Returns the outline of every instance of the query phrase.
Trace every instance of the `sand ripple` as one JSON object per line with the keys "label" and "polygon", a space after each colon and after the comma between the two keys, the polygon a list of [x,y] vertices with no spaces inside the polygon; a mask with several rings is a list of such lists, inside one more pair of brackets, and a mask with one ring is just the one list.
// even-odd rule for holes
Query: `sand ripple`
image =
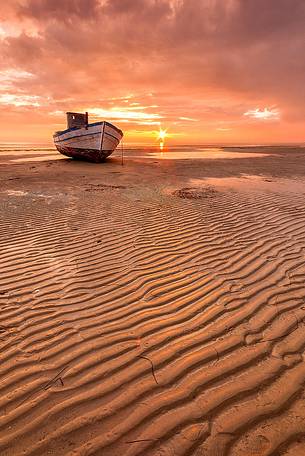
{"label": "sand ripple", "polygon": [[120,455],[246,455],[304,454],[305,449],[304,417],[305,347],[305,215],[303,195],[265,191],[255,193],[216,191],[203,189],[193,197],[193,190],[182,188],[180,192],[136,201],[124,191],[126,187],[102,185],[102,194],[92,186],[75,196],[40,201],[27,195],[10,195],[1,224],[0,302],[1,306],[0,327],[1,357],[0,370],[0,455]]}

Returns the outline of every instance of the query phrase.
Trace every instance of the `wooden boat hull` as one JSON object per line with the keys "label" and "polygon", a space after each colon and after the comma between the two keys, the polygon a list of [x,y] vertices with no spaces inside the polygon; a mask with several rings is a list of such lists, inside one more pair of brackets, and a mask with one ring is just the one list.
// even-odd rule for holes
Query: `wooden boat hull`
{"label": "wooden boat hull", "polygon": [[99,163],[104,162],[107,157],[112,154],[113,150],[107,151],[104,150],[102,151],[97,150],[93,149],[83,149],[79,148],[71,147],[60,146],[56,145],[57,150],[63,155],[73,158],[92,162],[97,163]]}
{"label": "wooden boat hull", "polygon": [[54,142],[57,149],[63,155],[74,158],[99,163],[104,161],[115,150],[123,136],[122,131],[108,122],[96,122],[98,123],[89,124],[85,127],[78,128],[74,127],[54,134]]}

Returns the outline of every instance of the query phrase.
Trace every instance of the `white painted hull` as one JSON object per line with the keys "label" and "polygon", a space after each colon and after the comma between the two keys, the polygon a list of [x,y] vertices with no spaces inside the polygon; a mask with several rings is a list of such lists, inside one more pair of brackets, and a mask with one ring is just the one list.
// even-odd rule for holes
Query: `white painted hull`
{"label": "white painted hull", "polygon": [[54,138],[55,145],[58,151],[64,155],[76,158],[84,159],[89,161],[98,162],[104,161],[117,147],[123,135],[123,133],[115,126],[107,122],[98,122],[100,123],[90,124],[86,127],[68,129],[62,132],[55,133]]}

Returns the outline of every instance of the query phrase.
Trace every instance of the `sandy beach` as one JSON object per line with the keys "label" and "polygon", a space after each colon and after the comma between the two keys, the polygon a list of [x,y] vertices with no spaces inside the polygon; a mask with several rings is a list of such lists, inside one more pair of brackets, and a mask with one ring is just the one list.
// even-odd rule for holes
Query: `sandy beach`
{"label": "sandy beach", "polygon": [[305,454],[305,362],[305,148],[283,147],[231,148],[196,152],[193,157],[189,151],[127,151],[122,167],[120,154],[99,165],[58,158],[54,150],[42,161],[37,153],[28,151],[19,162],[18,155],[8,151],[1,154],[0,227],[0,343],[0,456],[226,456],[288,456]]}

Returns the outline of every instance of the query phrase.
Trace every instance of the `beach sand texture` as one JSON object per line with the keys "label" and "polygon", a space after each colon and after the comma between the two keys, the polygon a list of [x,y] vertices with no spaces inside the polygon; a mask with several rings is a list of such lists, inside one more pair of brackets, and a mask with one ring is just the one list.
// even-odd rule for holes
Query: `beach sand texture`
{"label": "beach sand texture", "polygon": [[250,149],[234,149],[239,157],[191,160],[167,160],[165,154],[148,159],[126,157],[124,167],[117,156],[101,166],[67,160],[12,162],[12,156],[2,156],[0,202],[1,206],[0,271],[0,456],[80,455],[109,456],[242,456],[305,455],[305,287],[305,151],[301,148],[251,148],[253,156],[245,155]]}

